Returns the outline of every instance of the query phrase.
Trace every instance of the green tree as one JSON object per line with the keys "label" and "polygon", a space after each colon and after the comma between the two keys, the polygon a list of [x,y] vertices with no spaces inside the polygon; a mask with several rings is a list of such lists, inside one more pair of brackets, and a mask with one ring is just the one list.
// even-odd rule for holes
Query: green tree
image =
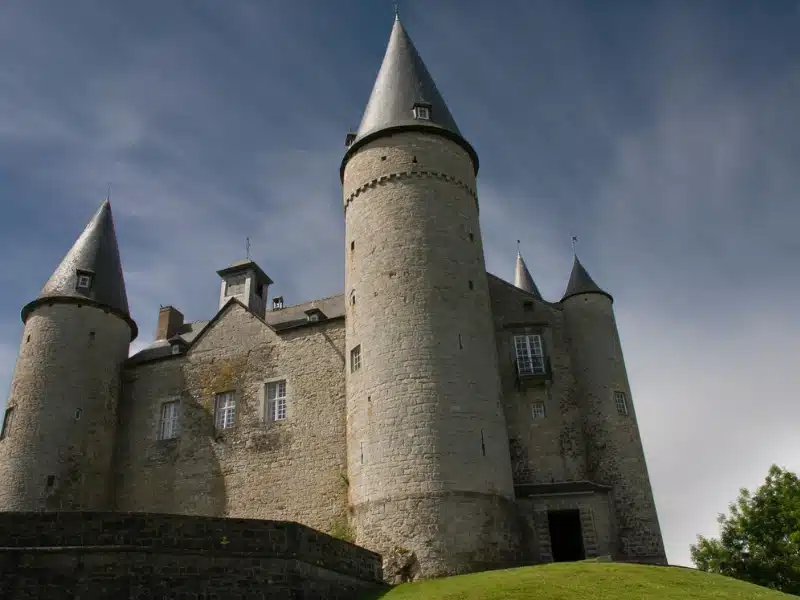
{"label": "green tree", "polygon": [[698,543],[690,547],[692,560],[699,570],[725,575],[791,594],[800,595],[800,480],[796,474],[773,465],[770,469],[764,484],[754,493],[741,488],[738,500],[729,506],[730,515],[720,514],[718,518],[721,532],[719,539],[707,539],[698,535]]}

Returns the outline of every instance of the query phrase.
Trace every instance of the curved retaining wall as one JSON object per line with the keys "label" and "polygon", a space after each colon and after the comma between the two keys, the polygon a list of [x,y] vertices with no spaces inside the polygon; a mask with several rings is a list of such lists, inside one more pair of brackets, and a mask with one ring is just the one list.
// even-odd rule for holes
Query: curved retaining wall
{"label": "curved retaining wall", "polygon": [[349,599],[382,587],[381,556],[296,523],[286,522],[139,513],[62,512],[58,513],[0,513],[0,597],[7,600],[26,598],[89,598],[93,600],[138,598],[295,599]]}

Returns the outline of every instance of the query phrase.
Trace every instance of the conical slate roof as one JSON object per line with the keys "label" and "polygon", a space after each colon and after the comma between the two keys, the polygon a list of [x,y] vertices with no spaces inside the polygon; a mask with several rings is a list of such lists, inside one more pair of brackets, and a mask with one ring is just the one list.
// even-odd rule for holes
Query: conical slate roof
{"label": "conical slate roof", "polygon": [[[51,276],[36,299],[22,309],[23,322],[37,306],[48,301],[58,300],[71,302],[80,301],[96,305],[109,310],[127,321],[132,329],[132,339],[136,338],[137,328],[130,315],[119,251],[109,200],[105,200],[97,211],[73,246]],[[88,275],[90,279],[88,287],[79,285],[79,275]]]}
{"label": "conical slate roof", "polygon": [[[476,173],[478,168],[478,160],[475,151],[463,137],[447,105],[439,92],[433,79],[398,17],[396,17],[384,58],[354,141],[349,147],[343,162],[343,166],[354,150],[365,142],[391,130],[404,129],[423,129],[435,131],[462,145],[472,157]],[[414,113],[414,104],[420,104],[429,108],[429,119],[416,119]]]}
{"label": "conical slate roof", "polygon": [[541,295],[528,269],[520,252],[518,251],[516,260],[514,284],[516,287],[531,294],[540,300],[542,299]]}
{"label": "conical slate roof", "polygon": [[591,293],[598,293],[606,296],[613,301],[613,299],[610,294],[600,288],[594,281],[575,255],[574,262],[571,274],[562,302],[568,298],[575,295]]}

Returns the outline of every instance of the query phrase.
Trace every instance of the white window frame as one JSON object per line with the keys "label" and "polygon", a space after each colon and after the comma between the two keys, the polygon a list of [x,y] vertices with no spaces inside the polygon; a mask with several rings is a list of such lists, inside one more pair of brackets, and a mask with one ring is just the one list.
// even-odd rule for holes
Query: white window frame
{"label": "white window frame", "polygon": [[214,421],[216,430],[222,430],[231,428],[236,425],[236,399],[234,390],[215,394],[214,401]]}
{"label": "white window frame", "polygon": [[176,355],[180,353],[181,349],[178,343],[174,344],[172,344],[171,349],[171,353],[172,355]]}
{"label": "white window frame", "polygon": [[167,440],[176,438],[180,436],[181,422],[181,404],[179,399],[174,399],[162,403],[159,424],[159,440]]}
{"label": "white window frame", "polygon": [[266,407],[266,418],[267,422],[278,422],[287,420],[288,416],[288,384],[286,379],[276,379],[278,380],[269,381],[265,383],[264,395]]}
{"label": "white window frame", "polygon": [[430,120],[430,108],[426,106],[420,106],[418,105],[413,108],[415,118],[421,120]]}
{"label": "white window frame", "polygon": [[514,345],[518,374],[521,376],[538,375],[542,375],[546,374],[546,369],[544,347],[544,343],[541,334],[514,335]]}
{"label": "white window frame", "polygon": [[616,407],[618,414],[625,416],[629,415],[629,411],[627,399],[627,394],[622,391],[614,391],[614,399]]}
{"label": "white window frame", "polygon": [[350,354],[350,361],[351,373],[354,373],[360,369],[362,365],[361,356],[361,345],[359,344],[351,349]]}
{"label": "white window frame", "polygon": [[533,420],[542,420],[546,418],[547,414],[545,402],[540,401],[533,403],[531,408]]}
{"label": "white window frame", "polygon": [[78,275],[77,286],[75,286],[79,289],[89,289],[91,286],[91,275]]}

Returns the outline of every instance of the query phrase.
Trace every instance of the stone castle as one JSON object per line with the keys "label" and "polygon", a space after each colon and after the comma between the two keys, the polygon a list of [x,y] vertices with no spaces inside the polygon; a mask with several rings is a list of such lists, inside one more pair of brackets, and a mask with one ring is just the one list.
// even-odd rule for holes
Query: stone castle
{"label": "stone castle", "polygon": [[358,131],[347,135],[340,171],[346,225],[344,294],[291,306],[268,296],[270,277],[250,259],[222,268],[219,310],[210,320],[187,322],[175,307],[161,307],[154,343],[129,358],[129,345],[139,332],[130,315],[110,204],[106,200],[36,298],[22,309],[24,332],[0,435],[0,511],[101,511],[294,521],[382,554],[387,578],[404,580],[518,565],[610,555],[612,559],[665,564],[666,558],[610,295],[594,282],[576,256],[564,297],[557,302],[544,301],[518,252],[514,285],[485,271],[476,182],[479,157],[458,126],[398,18]]}

